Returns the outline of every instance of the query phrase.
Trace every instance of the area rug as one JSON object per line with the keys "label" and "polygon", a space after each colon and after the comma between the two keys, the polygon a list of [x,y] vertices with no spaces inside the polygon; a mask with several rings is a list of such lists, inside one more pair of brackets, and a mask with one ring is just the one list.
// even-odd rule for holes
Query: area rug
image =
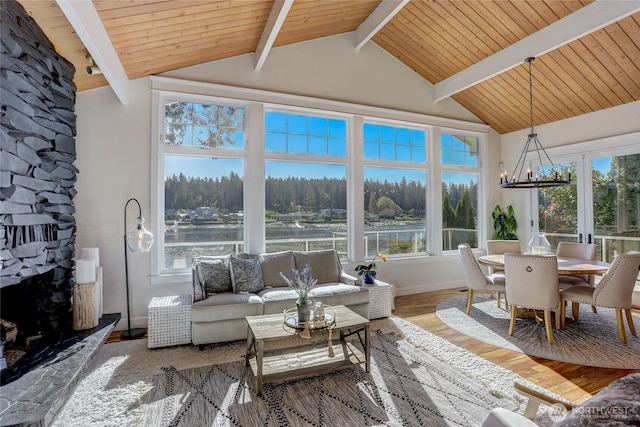
{"label": "area rug", "polygon": [[[627,344],[622,344],[619,337],[615,315],[615,310],[599,307],[594,314],[590,307],[582,304],[578,323],[567,317],[565,330],[553,329],[554,344],[548,343],[544,326],[536,323],[535,318],[517,319],[513,337],[508,335],[509,313],[504,309],[498,309],[495,299],[485,295],[475,295],[470,315],[466,315],[466,293],[444,301],[437,306],[437,314],[444,323],[463,334],[488,344],[534,356],[565,362],[597,367],[628,369],[640,369],[640,337],[633,337],[627,327]],[[638,317],[634,316],[637,330],[640,325]]]}
{"label": "area rug", "polygon": [[221,426],[225,425],[298,426],[359,426],[387,424],[425,426],[451,425],[468,426],[481,424],[491,408],[500,407],[517,410],[515,402],[489,394],[484,387],[397,337],[379,332],[372,336],[372,373],[367,373],[359,366],[336,372],[289,381],[265,384],[263,396],[258,397],[255,392],[255,383],[250,370],[243,361],[182,370],[173,367],[163,368],[164,373],[153,377],[154,386],[144,426]]}
{"label": "area rug", "polygon": [[[282,416],[290,417],[289,425],[345,425],[332,422],[348,411],[358,418],[351,426],[382,425],[400,425],[395,419],[418,420],[428,416],[437,425],[478,425],[493,406],[501,406],[522,413],[525,405],[524,399],[513,390],[513,382],[517,381],[547,394],[551,394],[513,373],[399,318],[372,320],[375,351],[370,375],[357,368],[291,382],[268,384],[265,388],[264,399],[256,398],[244,367],[244,341],[205,347],[186,346],[149,350],[145,340],[107,344],[100,349],[87,374],[54,420],[52,426],[133,426],[187,425],[179,416],[186,407],[196,410],[205,421],[190,425],[214,425],[218,420],[223,425],[253,426],[258,425],[287,425]],[[235,424],[213,408],[211,401],[219,402],[216,392],[226,392],[218,406],[267,411],[262,419],[244,419],[236,413],[239,421]],[[536,420],[542,425],[551,424],[545,410],[541,409]],[[348,383],[350,387],[344,394],[336,392],[338,381]],[[212,376],[223,382],[219,387],[213,382],[203,380]],[[312,399],[298,402],[289,396]],[[404,425],[419,425],[411,420]]]}

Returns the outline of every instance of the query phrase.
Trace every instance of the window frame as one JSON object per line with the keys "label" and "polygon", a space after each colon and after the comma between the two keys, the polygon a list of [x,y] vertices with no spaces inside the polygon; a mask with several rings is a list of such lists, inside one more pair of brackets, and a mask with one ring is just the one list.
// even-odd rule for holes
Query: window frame
{"label": "window frame", "polygon": [[[163,252],[164,184],[163,155],[179,151],[186,155],[243,158],[245,228],[244,247],[247,252],[258,253],[265,248],[264,197],[265,160],[271,160],[347,164],[348,252],[346,262],[356,262],[364,257],[364,207],[360,197],[351,197],[364,193],[364,166],[425,170],[427,183],[426,203],[430,213],[427,223],[427,252],[418,254],[407,254],[402,258],[417,258],[442,254],[440,241],[434,238],[441,234],[441,172],[439,142],[439,132],[479,137],[479,151],[478,216],[479,240],[486,236],[485,224],[486,220],[485,193],[482,159],[486,159],[489,125],[404,111],[288,94],[157,76],[151,76],[152,105],[151,136],[151,203],[149,223],[156,239],[151,255],[151,269],[152,283],[160,284],[183,283],[190,274],[190,269],[165,271],[161,268],[164,264],[159,254]],[[185,147],[175,146],[168,148],[162,144],[164,129],[164,103],[167,99],[245,107],[245,143],[243,149]],[[265,152],[265,112],[274,110],[347,119],[347,156],[341,157]],[[364,121],[401,127],[424,129],[427,143],[425,164],[409,162],[364,159],[363,146],[363,125]],[[262,189],[258,194],[256,188]]]}
{"label": "window frame", "polygon": [[[442,197],[441,193],[442,183],[442,172],[448,172],[477,173],[478,177],[477,190],[478,197],[477,204],[478,244],[481,248],[481,242],[486,241],[490,231],[485,225],[487,222],[486,220],[490,215],[487,210],[487,191],[486,184],[488,171],[483,167],[484,161],[488,155],[488,134],[466,131],[455,128],[439,128],[437,134],[437,142],[436,146],[437,154],[437,163],[439,171],[437,179],[438,190],[438,194],[432,195],[439,198],[439,223],[440,231],[431,242],[434,244],[433,253],[438,254],[457,253],[457,249],[452,249],[447,251],[443,250],[442,233]],[[441,134],[446,134],[454,136],[473,137],[478,139],[478,165],[474,167],[458,165],[442,164],[441,143]],[[435,240],[439,241],[435,247]]]}

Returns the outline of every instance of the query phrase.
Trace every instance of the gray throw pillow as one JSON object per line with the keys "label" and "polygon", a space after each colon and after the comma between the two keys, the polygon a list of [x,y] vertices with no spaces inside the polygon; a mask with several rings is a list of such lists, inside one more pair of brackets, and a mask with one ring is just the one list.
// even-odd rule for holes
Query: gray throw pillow
{"label": "gray throw pillow", "polygon": [[243,292],[257,293],[264,289],[261,267],[257,258],[251,259],[241,259],[231,256],[230,261],[231,280],[234,293]]}
{"label": "gray throw pillow", "polygon": [[205,260],[199,260],[196,268],[200,282],[201,282],[207,296],[210,294],[224,292],[228,292],[232,291],[232,285],[229,264],[229,256],[224,256],[222,257],[210,257]]}

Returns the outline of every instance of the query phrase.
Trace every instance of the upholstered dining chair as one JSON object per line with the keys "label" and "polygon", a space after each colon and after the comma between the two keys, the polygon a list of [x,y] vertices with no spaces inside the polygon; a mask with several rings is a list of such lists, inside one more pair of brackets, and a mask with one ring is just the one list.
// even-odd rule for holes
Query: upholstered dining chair
{"label": "upholstered dining chair", "polygon": [[[592,260],[596,260],[597,256],[597,245],[572,242],[559,242],[557,247],[556,254],[559,258],[572,258]],[[588,286],[593,287],[595,282],[595,275],[591,274],[592,275],[559,275],[559,287],[561,290],[565,290],[573,286]],[[597,309],[595,305],[591,307],[594,313],[597,313]]]}
{"label": "upholstered dining chair", "polygon": [[595,288],[583,286],[574,286],[561,292],[563,301],[572,301],[572,317],[577,321],[579,317],[579,304],[581,303],[615,309],[618,331],[623,344],[627,343],[626,335],[622,313],[625,312],[629,328],[633,336],[637,336],[631,313],[632,297],[634,287],[637,279],[640,266],[640,252],[632,252],[624,254],[620,254],[616,256],[608,270]]}
{"label": "upholstered dining chair", "polygon": [[[487,240],[486,243],[487,255],[501,255],[505,253],[521,253],[521,246],[519,240]],[[492,274],[496,272],[493,267],[488,267],[489,274]]]}
{"label": "upholstered dining chair", "polygon": [[508,253],[504,255],[505,266],[506,288],[506,298],[511,307],[509,331],[511,337],[514,333],[517,309],[522,308],[544,311],[544,320],[548,343],[554,344],[551,320],[551,311],[555,312],[556,328],[560,328],[563,317],[560,293],[558,286],[557,258],[553,256],[530,255]]}
{"label": "upholstered dining chair", "polygon": [[[591,260],[596,260],[597,256],[597,245],[571,242],[559,242],[556,253],[559,258],[573,258]],[[585,285],[594,286],[594,275],[559,275],[559,284],[561,289],[565,289],[571,286],[580,285]]]}
{"label": "upholstered dining chair", "polygon": [[496,273],[489,276],[484,274],[468,243],[463,243],[458,246],[459,253],[461,258],[467,286],[467,296],[466,313],[469,314],[471,309],[474,293],[497,293],[498,307],[501,307],[501,294],[505,294],[505,275]]}

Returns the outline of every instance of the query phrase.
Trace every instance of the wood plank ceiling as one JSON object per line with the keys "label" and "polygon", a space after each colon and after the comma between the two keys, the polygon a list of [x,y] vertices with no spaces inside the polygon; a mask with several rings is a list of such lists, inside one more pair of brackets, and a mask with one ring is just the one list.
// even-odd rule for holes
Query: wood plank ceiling
{"label": "wood plank ceiling", "polygon": [[[129,80],[235,56],[255,52],[275,2],[264,0],[92,0]],[[457,0],[425,1],[411,0],[370,39],[431,83],[436,84],[590,4],[592,0],[510,0],[461,1]],[[640,11],[539,57],[533,62],[534,92],[534,124],[538,125],[640,100]],[[452,95],[454,99],[501,134],[528,128],[530,120],[528,72],[525,63]],[[356,31],[380,4],[380,0],[294,0],[274,43],[275,47],[333,35]],[[85,72],[87,51],[55,1],[19,0],[46,33],[61,54],[76,65],[76,83],[80,92],[109,84],[102,75],[89,75]]]}

